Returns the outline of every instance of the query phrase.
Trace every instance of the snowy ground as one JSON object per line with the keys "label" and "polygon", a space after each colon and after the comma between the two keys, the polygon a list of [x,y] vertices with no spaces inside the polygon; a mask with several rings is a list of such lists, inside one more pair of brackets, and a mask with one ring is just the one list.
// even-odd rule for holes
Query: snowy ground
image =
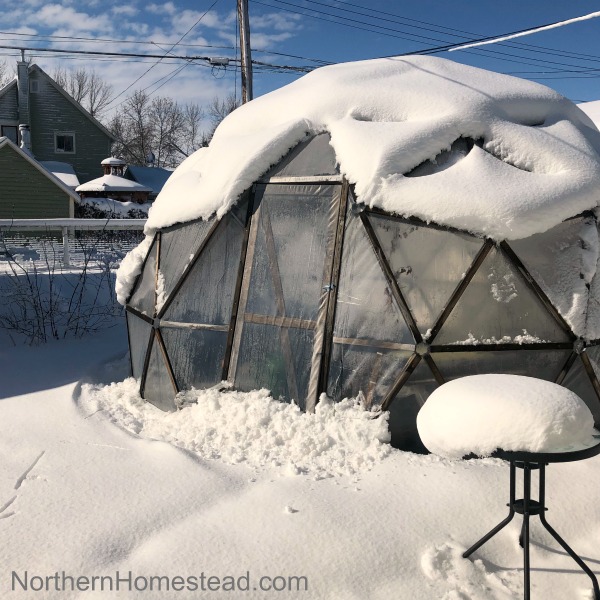
{"label": "snowy ground", "polygon": [[[80,340],[65,340],[35,347],[0,348],[0,597],[57,599],[284,598],[352,600],[490,600],[522,597],[522,557],[518,543],[518,519],[474,555],[475,561],[461,559],[461,551],[506,515],[508,466],[496,460],[454,462],[392,450],[375,441],[372,446],[334,435],[326,451],[346,454],[345,468],[312,468],[292,462],[285,453],[269,459],[276,437],[264,442],[265,461],[256,461],[256,445],[240,452],[232,452],[237,424],[227,423],[232,437],[223,438],[220,452],[207,453],[197,438],[194,452],[182,421],[181,416],[163,415],[137,404],[127,382],[112,387],[110,393],[97,382],[125,381],[127,374],[125,331],[123,325]],[[579,463],[551,466],[548,472],[548,519],[600,575],[600,457]],[[534,600],[591,599],[589,581],[533,520],[532,580]],[[95,580],[96,591],[85,590],[85,579],[79,580],[81,591],[53,591],[63,572],[71,578],[101,576],[127,579],[129,572],[140,588],[154,576],[167,576],[178,587],[177,576],[193,578],[208,591],[131,591],[121,582],[121,591],[99,591],[100,579]],[[59,576],[48,580],[50,591],[11,590],[13,571],[23,582],[26,571],[31,585],[41,585],[38,577]],[[203,423],[197,409],[186,408],[207,437],[218,424],[214,411],[207,411],[212,421]],[[260,591],[259,585],[281,587],[296,575],[302,591]],[[216,591],[217,582],[224,587],[235,577],[244,589],[248,575],[249,591]],[[249,431],[240,424],[241,440]],[[361,463],[356,453],[371,457]],[[180,439],[172,433],[181,425]],[[332,431],[340,432],[333,417]],[[265,421],[265,435],[273,426]]]}

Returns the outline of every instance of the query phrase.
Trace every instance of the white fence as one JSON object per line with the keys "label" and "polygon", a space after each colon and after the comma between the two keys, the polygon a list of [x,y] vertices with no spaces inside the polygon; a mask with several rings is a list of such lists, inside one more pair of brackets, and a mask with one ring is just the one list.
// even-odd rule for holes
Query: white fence
{"label": "white fence", "polygon": [[[69,267],[71,263],[71,242],[75,237],[77,231],[95,231],[104,232],[129,230],[130,231],[143,230],[146,220],[142,219],[75,219],[64,218],[60,219],[0,219],[0,235],[4,239],[20,232],[27,232],[30,237],[39,231],[39,235],[59,231],[62,236],[62,262],[65,267]],[[28,246],[30,241],[25,242]],[[18,239],[14,241],[18,244]],[[135,241],[131,246],[135,245]]]}

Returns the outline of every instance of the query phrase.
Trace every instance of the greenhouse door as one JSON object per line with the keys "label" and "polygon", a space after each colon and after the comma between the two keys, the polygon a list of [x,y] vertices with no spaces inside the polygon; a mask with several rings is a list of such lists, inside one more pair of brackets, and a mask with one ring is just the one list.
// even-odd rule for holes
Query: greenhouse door
{"label": "greenhouse door", "polygon": [[255,188],[254,205],[231,359],[229,377],[237,389],[244,391],[261,388],[269,389],[273,397],[296,402],[301,408],[311,410],[317,399],[325,330],[331,286],[333,258],[336,244],[342,184],[259,184]]}

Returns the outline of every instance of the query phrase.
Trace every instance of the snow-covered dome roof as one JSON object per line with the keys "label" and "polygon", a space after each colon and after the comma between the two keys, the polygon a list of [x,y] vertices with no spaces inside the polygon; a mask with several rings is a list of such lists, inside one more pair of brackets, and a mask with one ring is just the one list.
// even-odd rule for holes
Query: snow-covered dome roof
{"label": "snow-covered dome roof", "polygon": [[[306,136],[328,131],[342,174],[354,185],[358,201],[401,215],[412,216],[499,239],[518,239],[546,230],[569,217],[596,206],[600,198],[600,134],[589,118],[571,102],[546,86],[433,57],[409,56],[334,65],[321,68],[290,84],[242,106],[227,117],[218,128],[209,147],[193,154],[174,172],[155,203],[146,226],[147,233],[172,224],[227,213],[241,193]],[[469,150],[437,169],[425,169],[420,176],[405,176],[452,147],[461,138],[470,138]]]}
{"label": "snow-covered dome roof", "polygon": [[153,189],[116,175],[111,174],[103,176],[80,185],[76,188],[75,192],[151,192]]}

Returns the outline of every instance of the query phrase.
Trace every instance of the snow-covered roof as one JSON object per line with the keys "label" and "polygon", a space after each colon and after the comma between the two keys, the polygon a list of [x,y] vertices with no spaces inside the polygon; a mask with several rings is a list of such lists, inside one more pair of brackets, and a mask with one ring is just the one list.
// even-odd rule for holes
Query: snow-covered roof
{"label": "snow-covered roof", "polygon": [[0,148],[7,146],[23,158],[47,178],[55,185],[68,195],[73,200],[77,200],[78,197],[71,187],[66,184],[59,178],[28,153],[15,144],[9,139],[9,138],[2,136],[4,137],[0,137]]}
{"label": "snow-covered roof", "polygon": [[[227,117],[218,128],[209,147],[193,154],[175,171],[155,203],[146,227],[146,233],[179,222],[225,214],[246,189],[306,136],[328,131],[341,171],[354,187],[359,201],[397,214],[412,216],[499,239],[518,239],[546,230],[564,219],[596,206],[600,197],[600,134],[583,112],[555,91],[539,84],[429,56],[409,56],[340,64],[320,68],[290,84],[242,106]],[[443,152],[461,137],[479,140],[462,159],[450,163],[450,167],[427,176],[405,177],[406,173]]]}
{"label": "snow-covered roof", "polygon": [[594,101],[578,104],[578,106],[581,110],[587,114],[589,118],[593,121],[597,128],[600,129],[600,100],[596,100],[598,101]]}
{"label": "snow-covered roof", "polygon": [[126,162],[124,160],[114,157],[109,157],[101,161],[101,165],[105,165],[122,166],[126,165]]}
{"label": "snow-covered roof", "polygon": [[80,185],[76,189],[77,192],[117,192],[121,191],[126,192],[151,192],[151,189],[128,179],[115,175],[109,174]]}
{"label": "snow-covered roof", "polygon": [[45,167],[50,172],[59,179],[66,185],[74,189],[81,184],[80,183],[73,167],[71,164],[57,161],[39,161],[41,165]]}
{"label": "snow-covered roof", "polygon": [[128,176],[135,181],[152,189],[153,192],[158,194],[163,188],[168,179],[173,173],[173,171],[158,167],[151,167],[135,166],[129,165],[126,170],[125,176]]}

